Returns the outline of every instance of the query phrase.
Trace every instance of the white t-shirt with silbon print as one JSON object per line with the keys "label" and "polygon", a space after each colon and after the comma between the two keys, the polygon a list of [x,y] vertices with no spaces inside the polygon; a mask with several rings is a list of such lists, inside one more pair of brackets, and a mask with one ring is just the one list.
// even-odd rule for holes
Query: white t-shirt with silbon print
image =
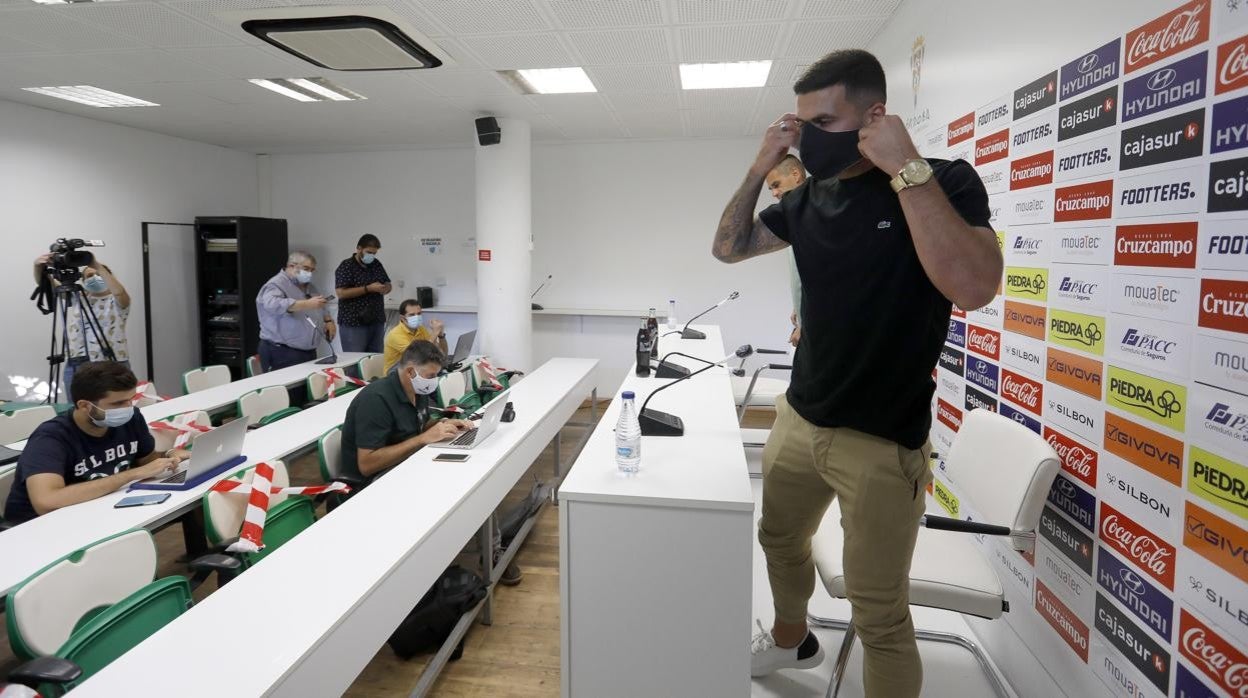
{"label": "white t-shirt with silbon print", "polygon": [[[130,308],[121,306],[115,295],[110,293],[102,296],[87,295],[89,302],[105,338],[112,347],[116,360],[121,361],[128,360],[128,349],[126,339],[126,324]],[[90,315],[82,311],[76,299],[69,309],[67,323],[70,350],[68,358],[85,357],[92,361],[104,360],[104,355],[95,335],[88,326]]]}

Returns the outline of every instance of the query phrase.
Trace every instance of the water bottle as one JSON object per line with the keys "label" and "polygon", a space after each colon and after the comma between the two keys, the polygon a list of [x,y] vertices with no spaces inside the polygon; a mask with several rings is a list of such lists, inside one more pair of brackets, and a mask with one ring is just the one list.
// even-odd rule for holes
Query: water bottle
{"label": "water bottle", "polygon": [[638,471],[640,462],[641,431],[635,405],[635,394],[631,391],[623,391],[622,396],[622,406],[615,430],[616,450],[616,463],[621,472],[634,473]]}
{"label": "water bottle", "polygon": [[676,317],[676,302],[674,299],[669,301],[669,312],[667,318],[667,327],[669,330],[673,330],[677,328],[678,324]]}

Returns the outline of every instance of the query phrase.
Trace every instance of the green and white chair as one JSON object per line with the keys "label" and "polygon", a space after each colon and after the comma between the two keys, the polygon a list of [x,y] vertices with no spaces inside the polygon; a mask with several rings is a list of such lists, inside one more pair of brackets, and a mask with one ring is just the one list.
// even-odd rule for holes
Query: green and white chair
{"label": "green and white chair", "polygon": [[15,479],[17,467],[15,463],[3,466],[0,466],[0,531],[10,527],[3,519],[3,509]]}
{"label": "green and white chair", "polygon": [[[365,485],[365,480],[345,474],[342,470],[342,425],[329,430],[317,440],[317,450],[319,466],[322,481],[327,484],[335,482],[342,482],[351,487],[353,491]],[[327,504],[326,511],[331,511],[347,499],[351,495],[336,492],[325,495]]]}
{"label": "green and white chair", "polygon": [[[465,417],[479,410],[484,403],[479,393],[468,389],[465,371],[454,371],[440,377],[438,387],[434,394],[434,404],[438,407],[443,408],[458,407],[463,410],[462,416]],[[448,416],[440,413],[435,417]]]}
{"label": "green and white chair", "polygon": [[[264,548],[257,552],[238,554],[234,557],[242,564],[222,577],[224,582],[254,565],[315,522],[315,503],[310,497],[296,495],[290,496],[279,492],[270,496],[263,536]],[[248,496],[210,491],[202,497],[206,533],[209,543],[220,551],[238,539],[241,531],[248,503]],[[274,470],[272,484],[274,488],[289,487],[289,475],[283,460],[268,461]],[[250,484],[254,476],[255,466],[250,466],[232,474],[229,478]]]}
{"label": "green and white chair", "polygon": [[81,675],[61,686],[41,686],[40,691],[43,696],[58,695],[82,682],[187,610],[192,604],[190,581],[180,575],[156,580],[157,554],[154,541],[149,531],[137,529],[111,536],[68,554],[39,571],[9,591],[6,597],[6,624],[10,644],[15,654],[24,661],[53,655],[81,667]]}
{"label": "green and white chair", "polygon": [[264,373],[259,354],[248,356],[245,364],[246,368],[247,377],[253,377]]}
{"label": "green and white chair", "polygon": [[209,388],[227,384],[233,380],[228,365],[212,365],[186,371],[183,375],[183,391],[188,394]]}
{"label": "green and white chair", "polygon": [[[174,443],[179,435],[179,432],[162,429],[151,428],[150,431],[155,441],[155,450],[162,453],[174,447]],[[201,410],[172,416],[160,421],[173,421],[182,417],[190,417],[188,424],[209,428],[213,427],[210,416],[206,411]],[[189,433],[189,439],[185,448],[189,449],[203,432],[193,431]]]}
{"label": "green and white chair", "polygon": [[291,406],[289,392],[285,386],[270,386],[242,395],[236,402],[237,413],[240,419],[246,419],[249,427],[254,428],[270,424],[300,411],[299,407]]}
{"label": "green and white chair", "polygon": [[7,444],[27,439],[34,430],[41,424],[57,415],[57,410],[50,405],[15,406],[11,408],[5,404],[4,411],[0,411],[0,445]]}
{"label": "green and white chair", "polygon": [[[323,372],[319,371],[308,375],[305,382],[309,404],[319,403],[328,399],[329,384],[329,377]],[[337,378],[334,382],[335,396],[340,395],[357,389],[361,386],[341,378]]]}
{"label": "green and white chair", "polygon": [[364,357],[357,362],[357,369],[363,381],[371,382],[385,375],[383,354],[371,354]]}

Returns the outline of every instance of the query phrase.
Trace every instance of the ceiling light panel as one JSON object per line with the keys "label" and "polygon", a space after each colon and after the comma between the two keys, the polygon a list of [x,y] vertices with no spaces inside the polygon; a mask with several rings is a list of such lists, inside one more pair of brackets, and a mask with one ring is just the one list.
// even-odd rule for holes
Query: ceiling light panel
{"label": "ceiling light panel", "polygon": [[759,87],[765,85],[771,68],[771,60],[719,63],[683,64],[679,65],[682,89],[689,90]]}
{"label": "ceiling light panel", "polygon": [[513,71],[502,71],[504,75],[512,77],[522,88],[525,92],[532,94],[556,94],[589,93],[598,91],[583,69],[579,67],[568,67],[566,68],[536,69],[525,69]]}
{"label": "ceiling light panel", "polygon": [[327,79],[319,78],[290,78],[248,79],[251,83],[300,102],[359,101],[367,98],[353,91],[336,84]]}
{"label": "ceiling light panel", "polygon": [[86,85],[77,86],[57,86],[22,88],[26,91],[90,106],[104,108],[161,106],[155,103],[95,87]]}

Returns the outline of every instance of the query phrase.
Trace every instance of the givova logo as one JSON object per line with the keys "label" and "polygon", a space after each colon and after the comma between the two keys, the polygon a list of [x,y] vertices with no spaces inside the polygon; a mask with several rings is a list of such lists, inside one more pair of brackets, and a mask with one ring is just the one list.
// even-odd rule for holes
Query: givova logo
{"label": "givova logo", "polygon": [[1183,443],[1176,439],[1107,412],[1105,416],[1104,446],[1107,451],[1175,486],[1181,486],[1183,463]]}
{"label": "givova logo", "polygon": [[1106,400],[1110,405],[1179,432],[1184,432],[1184,407],[1187,402],[1186,387],[1116,367],[1111,365],[1108,369],[1109,382]]}
{"label": "givova logo", "polygon": [[1241,581],[1248,582],[1248,531],[1234,525],[1222,518],[1209,512],[1188,500],[1185,511],[1183,544]]}
{"label": "givova logo", "polygon": [[1049,313],[1049,326],[1048,341],[1052,343],[1102,356],[1104,355],[1105,321],[1103,317],[1083,314],[1052,308]]}
{"label": "givova logo", "polygon": [[1048,270],[1043,268],[1015,267],[1007,267],[1005,273],[1005,295],[1022,299],[1043,301],[1047,300],[1048,278]]}
{"label": "givova logo", "polygon": [[1190,451],[1188,477],[1188,490],[1202,499],[1243,519],[1248,519],[1248,468],[1193,445]]}

